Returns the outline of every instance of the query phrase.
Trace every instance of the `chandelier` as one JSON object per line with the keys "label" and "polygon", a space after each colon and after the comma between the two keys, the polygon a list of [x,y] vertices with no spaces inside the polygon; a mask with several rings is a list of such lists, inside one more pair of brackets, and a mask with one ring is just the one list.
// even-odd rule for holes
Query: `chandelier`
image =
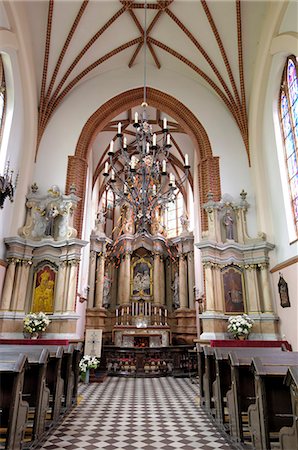
{"label": "chandelier", "polygon": [[8,161],[5,168],[4,173],[4,174],[0,176],[0,207],[2,210],[4,206],[4,202],[7,196],[9,198],[12,203],[14,199],[14,193],[17,185],[18,175],[16,177],[14,183],[13,180],[13,170],[10,170],[10,162]]}
{"label": "chandelier", "polygon": [[146,61],[147,39],[146,21],[147,5],[145,0],[144,6],[145,14],[144,39],[144,91],[141,114],[135,111],[133,126],[135,130],[135,137],[132,142],[128,144],[127,139],[122,132],[122,123],[118,122],[117,139],[110,142],[108,153],[109,159],[105,162],[103,174],[109,188],[114,193],[116,205],[129,205],[138,232],[148,231],[153,215],[157,208],[166,207],[170,202],[174,202],[182,185],[188,177],[190,167],[187,153],[185,157],[182,177],[178,177],[168,171],[171,145],[171,139],[166,116],[162,121],[162,132],[161,136],[154,133],[148,119],[146,95]]}

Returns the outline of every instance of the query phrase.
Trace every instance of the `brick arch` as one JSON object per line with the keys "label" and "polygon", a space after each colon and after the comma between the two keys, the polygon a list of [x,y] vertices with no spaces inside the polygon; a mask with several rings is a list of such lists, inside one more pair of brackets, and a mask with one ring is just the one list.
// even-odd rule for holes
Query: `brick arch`
{"label": "brick arch", "polygon": [[[109,100],[90,116],[83,128],[76,147],[75,156],[68,156],[68,163],[66,185],[66,192],[69,192],[70,185],[75,184],[77,191],[77,195],[82,199],[75,213],[74,221],[74,225],[80,237],[81,233],[83,220],[88,155],[92,147],[92,143],[99,132],[116,116],[128,109],[142,104],[143,98],[143,88],[137,88],[122,93]],[[220,200],[220,189],[219,158],[212,155],[212,151],[209,139],[205,129],[193,113],[184,105],[172,96],[158,90],[147,87],[147,100],[150,105],[168,114],[176,120],[193,141],[194,147],[198,155],[198,165],[200,197],[201,204],[205,202],[207,193],[211,190],[214,194],[214,200]],[[206,230],[207,222],[204,212],[202,218],[202,227]]]}

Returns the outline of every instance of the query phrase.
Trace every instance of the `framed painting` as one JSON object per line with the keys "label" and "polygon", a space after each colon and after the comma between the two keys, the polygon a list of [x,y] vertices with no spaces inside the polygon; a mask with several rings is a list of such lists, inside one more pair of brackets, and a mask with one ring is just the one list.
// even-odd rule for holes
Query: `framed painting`
{"label": "framed painting", "polygon": [[44,265],[37,270],[34,277],[32,306],[31,311],[33,312],[37,312],[54,313],[54,294],[56,275],[56,271],[52,267],[48,265]]}
{"label": "framed painting", "polygon": [[289,298],[288,288],[288,284],[287,283],[284,279],[282,274],[280,272],[279,276],[280,275],[278,284],[278,288],[280,299],[280,303],[283,308],[291,306]]}
{"label": "framed painting", "polygon": [[238,268],[229,266],[222,270],[222,279],[223,285],[224,299],[225,313],[237,314],[245,312],[245,299],[244,284],[243,275],[242,271]]}
{"label": "framed painting", "polygon": [[152,296],[152,266],[150,262],[144,258],[140,258],[132,264],[131,271],[131,295],[135,297],[147,297]]}

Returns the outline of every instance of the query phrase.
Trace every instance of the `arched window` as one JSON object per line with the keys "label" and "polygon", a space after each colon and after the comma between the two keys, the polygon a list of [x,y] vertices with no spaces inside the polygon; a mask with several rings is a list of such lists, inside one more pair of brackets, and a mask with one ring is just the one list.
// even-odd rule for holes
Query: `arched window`
{"label": "arched window", "polygon": [[4,126],[6,107],[6,87],[5,80],[4,67],[2,57],[0,53],[0,146],[1,144]]}
{"label": "arched window", "polygon": [[296,231],[296,236],[298,236],[298,93],[297,70],[297,61],[295,56],[290,56],[287,60],[284,70],[282,80],[280,94],[280,118],[284,148],[285,165],[287,173],[291,205]]}
{"label": "arched window", "polygon": [[183,214],[184,210],[184,203],[183,196],[181,192],[179,192],[174,202],[169,203],[166,210],[166,218],[165,222],[167,231],[167,237],[169,238],[177,236],[181,233],[182,229],[180,218]]}

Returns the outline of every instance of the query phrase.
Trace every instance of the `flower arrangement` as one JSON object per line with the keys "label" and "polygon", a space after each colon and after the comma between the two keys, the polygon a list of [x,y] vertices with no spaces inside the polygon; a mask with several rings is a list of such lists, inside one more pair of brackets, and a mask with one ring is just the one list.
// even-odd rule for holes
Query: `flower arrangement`
{"label": "flower arrangement", "polygon": [[81,359],[79,363],[79,367],[81,372],[86,372],[87,370],[92,368],[95,369],[99,366],[100,362],[99,358],[98,358],[94,356],[84,355],[82,359]]}
{"label": "flower arrangement", "polygon": [[242,315],[232,316],[228,318],[228,332],[230,332],[235,338],[239,338],[241,336],[247,337],[248,336],[253,325],[254,321],[245,314]]}
{"label": "flower arrangement", "polygon": [[30,334],[44,332],[50,323],[50,321],[46,314],[42,312],[38,312],[40,313],[31,313],[27,314],[23,320],[24,324],[24,331]]}

